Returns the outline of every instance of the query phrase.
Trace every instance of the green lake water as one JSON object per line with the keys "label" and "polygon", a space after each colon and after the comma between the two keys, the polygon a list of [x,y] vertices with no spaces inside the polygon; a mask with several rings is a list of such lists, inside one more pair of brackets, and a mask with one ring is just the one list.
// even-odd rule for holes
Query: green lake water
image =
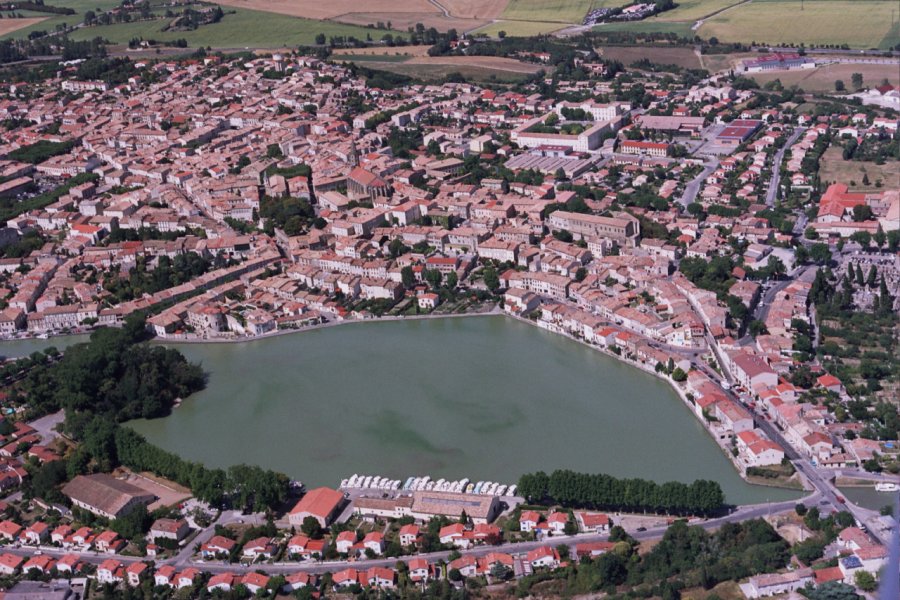
{"label": "green lake water", "polygon": [[565,338],[501,316],[359,323],[241,343],[178,344],[178,349],[210,373],[209,387],[188,399],[167,418],[129,423],[151,441],[188,459],[222,467],[243,462],[280,470],[310,485],[333,485],[355,473],[400,478],[415,475],[514,483],[523,472],[562,468],[663,481],[705,478],[720,482],[730,502],[743,504],[797,498],[797,492],[751,485],[742,481],[726,457],[668,385],[654,377]]}
{"label": "green lake water", "polygon": [[840,492],[851,502],[864,508],[877,511],[886,506],[893,504],[896,493],[884,492],[876,491],[874,487],[841,487]]}
{"label": "green lake water", "polygon": [[36,351],[41,351],[52,346],[62,350],[74,344],[89,341],[89,334],[79,334],[75,335],[62,336],[45,339],[34,338],[4,341],[0,341],[0,356],[4,359],[18,358],[26,356]]}

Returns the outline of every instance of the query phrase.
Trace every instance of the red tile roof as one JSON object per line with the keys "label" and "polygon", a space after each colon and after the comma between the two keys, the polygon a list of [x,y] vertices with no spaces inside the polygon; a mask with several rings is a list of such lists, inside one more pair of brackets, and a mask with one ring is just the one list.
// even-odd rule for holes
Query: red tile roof
{"label": "red tile roof", "polygon": [[305,512],[323,519],[327,518],[337,507],[343,500],[343,493],[326,487],[321,487],[310,491],[297,503],[291,511],[291,515]]}

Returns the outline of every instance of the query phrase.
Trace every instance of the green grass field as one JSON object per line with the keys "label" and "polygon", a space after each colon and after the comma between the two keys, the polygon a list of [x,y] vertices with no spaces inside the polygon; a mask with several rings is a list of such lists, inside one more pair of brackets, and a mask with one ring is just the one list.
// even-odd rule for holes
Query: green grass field
{"label": "green grass field", "polygon": [[[74,25],[81,22],[86,11],[99,9],[108,10],[121,4],[118,0],[48,0],[47,4],[56,6],[72,8],[77,13],[73,15],[53,15],[46,13],[38,13],[30,14],[34,11],[27,11],[29,16],[49,16],[47,19],[38,24],[18,30],[3,37],[8,38],[24,38],[32,31],[38,30],[53,31],[60,24]],[[24,17],[26,11],[15,11],[22,12]]]}
{"label": "green grass field", "polygon": [[[125,44],[134,38],[154,39],[160,41],[169,41],[181,38],[186,39],[191,47],[209,46],[223,48],[275,48],[314,43],[315,36],[320,32],[328,36],[353,36],[364,40],[369,32],[375,37],[380,37],[385,31],[375,32],[367,28],[326,21],[320,21],[291,17],[268,12],[225,8],[230,13],[233,9],[236,14],[226,14],[220,23],[202,26],[193,31],[163,32],[162,27],[166,24],[165,20],[125,23],[79,29],[71,33],[70,37],[75,40],[88,40],[98,36],[118,44]],[[107,9],[120,5],[118,0],[53,0],[54,5],[70,7],[76,10],[76,14],[67,16],[52,16],[38,24],[18,30],[4,37],[23,38],[34,30],[54,30],[57,24],[66,23],[70,25],[80,22],[86,10]]]}
{"label": "green grass field", "polygon": [[644,33],[653,32],[674,33],[681,37],[693,38],[694,32],[691,30],[692,22],[668,22],[650,19],[644,21],[625,23],[608,23],[596,26],[592,31],[603,32],[625,32]]}
{"label": "green grass field", "polygon": [[333,55],[332,59],[338,62],[342,62],[367,63],[371,62],[380,63],[401,63],[409,60],[411,56],[405,55],[386,55],[382,54],[376,55],[371,55],[358,54],[354,55]]}
{"label": "green grass field", "polygon": [[502,14],[500,21],[489,24],[477,30],[477,33],[495,36],[501,31],[505,31],[509,36],[526,37],[549,33],[563,28],[568,25],[581,23],[588,12],[593,8],[625,6],[632,0],[510,0],[509,4]]}
{"label": "green grass field", "polygon": [[715,16],[704,23],[699,30],[699,35],[704,38],[716,37],[725,42],[756,42],[772,44],[786,43],[825,44],[846,44],[855,48],[887,48],[900,42],[900,29],[897,25],[900,14],[897,2],[890,0],[810,0],[803,3],[795,0],[755,0]]}
{"label": "green grass field", "polygon": [[489,24],[473,33],[484,34],[490,36],[497,36],[500,31],[505,31],[508,36],[515,37],[528,37],[552,32],[563,28],[567,26],[566,24],[557,22],[521,21],[502,21]]}
{"label": "green grass field", "polygon": [[594,4],[594,0],[511,0],[502,14],[503,19],[546,22],[580,23]]}
{"label": "green grass field", "polygon": [[366,67],[397,73],[423,80],[442,80],[452,73],[462,74],[467,80],[484,83],[489,82],[516,83],[523,81],[527,76],[526,74],[469,65],[425,64],[412,64],[405,62],[380,62],[372,61],[364,63]]}
{"label": "green grass field", "polygon": [[663,12],[655,18],[661,21],[689,21],[693,22],[701,18],[734,5],[739,4],[741,0],[676,0],[677,7],[672,10]]}
{"label": "green grass field", "polygon": [[[218,23],[200,26],[197,30],[162,32],[166,20],[117,24],[79,29],[70,35],[73,40],[87,40],[98,36],[118,44],[125,44],[133,38],[153,39],[159,41],[170,41],[182,38],[186,39],[190,47],[243,48],[281,48],[314,43],[316,34],[323,33],[327,36],[353,36],[365,40],[367,33],[375,33],[371,29],[331,22],[297,18],[267,12],[238,9],[228,9],[227,15]],[[237,11],[231,15],[231,10]]]}

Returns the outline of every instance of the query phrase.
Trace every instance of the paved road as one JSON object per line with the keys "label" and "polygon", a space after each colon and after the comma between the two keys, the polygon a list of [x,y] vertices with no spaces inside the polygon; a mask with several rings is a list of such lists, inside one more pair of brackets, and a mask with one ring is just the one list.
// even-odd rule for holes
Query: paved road
{"label": "paved road", "polygon": [[784,145],[777,151],[773,161],[772,170],[772,175],[766,197],[766,204],[770,207],[774,205],[780,182],[780,173],[781,167],[786,151],[796,142],[806,129],[802,127],[798,127],[788,139]]}
{"label": "paved road", "polygon": [[712,162],[708,162],[701,173],[687,184],[684,192],[677,202],[686,207],[694,201],[705,179],[715,171],[719,165],[718,159],[711,159]]}
{"label": "paved road", "polygon": [[[754,413],[756,425],[773,441],[783,448],[786,457],[791,461],[807,485],[815,491],[814,497],[819,500],[820,504],[830,512],[846,510],[851,513],[858,522],[865,523],[877,516],[877,513],[849,503],[840,495],[833,482],[834,470],[821,470],[815,467],[809,458],[802,455],[787,441],[778,427],[759,413],[755,413],[751,407],[746,407]],[[885,544],[889,542],[887,534],[881,531],[876,532],[871,527],[870,536],[880,543]],[[725,379],[729,384],[734,384],[734,378],[720,359],[719,361]],[[725,392],[734,402],[744,403],[733,391],[729,390]],[[719,357],[718,349],[709,338],[708,341],[715,354]],[[702,363],[698,363],[697,367],[706,367]],[[803,502],[808,503],[809,497]],[[704,368],[708,374],[711,372]]]}
{"label": "paved road", "polygon": [[810,267],[799,267],[787,275],[785,279],[779,281],[765,291],[761,297],[756,308],[756,314],[755,319],[765,321],[771,308],[771,304],[777,294],[789,285],[789,284],[803,276]]}
{"label": "paved road", "polygon": [[64,421],[64,410],[60,410],[55,413],[47,415],[31,422],[27,424],[35,429],[40,436],[43,444],[46,445],[59,436],[59,434],[54,428]]}
{"label": "paved road", "polygon": [[[243,573],[261,569],[270,574],[282,574],[298,572],[321,573],[339,571],[346,568],[366,569],[373,567],[394,567],[398,558],[388,558],[369,560],[347,560],[314,562],[281,562],[272,564],[258,563],[250,566],[219,561],[192,560],[193,547],[212,537],[215,524],[200,533],[183,551],[173,557],[156,561],[157,568],[167,563],[179,569],[194,566],[210,573]],[[513,555],[523,555],[540,546],[555,546],[566,545],[573,548],[577,544],[608,541],[608,534],[580,534],[572,536],[555,536],[532,542],[506,543],[494,546],[480,546],[459,552],[464,555],[479,557],[494,552],[503,552]],[[714,530],[727,523],[733,523],[792,511],[799,501],[813,507],[820,500],[816,493],[803,499],[776,503],[742,506],[725,516],[713,519],[695,521],[691,523],[707,530]],[[110,558],[114,558],[127,565],[147,558],[100,554],[95,552],[75,552],[47,546],[40,549],[44,554],[56,557],[74,553],[79,555],[83,561],[97,565]],[[640,541],[654,540],[663,537],[667,527],[655,527],[642,532],[631,532],[632,537]],[[440,551],[409,556],[402,559],[423,558],[431,562],[448,561],[451,551]],[[217,523],[223,524],[249,518],[236,512],[223,513]],[[6,551],[22,556],[34,555],[35,547],[6,547]]]}
{"label": "paved road", "polygon": [[[801,212],[794,226],[792,233],[796,236],[802,236],[808,223],[809,219],[805,212]],[[801,237],[801,244],[803,240]]]}

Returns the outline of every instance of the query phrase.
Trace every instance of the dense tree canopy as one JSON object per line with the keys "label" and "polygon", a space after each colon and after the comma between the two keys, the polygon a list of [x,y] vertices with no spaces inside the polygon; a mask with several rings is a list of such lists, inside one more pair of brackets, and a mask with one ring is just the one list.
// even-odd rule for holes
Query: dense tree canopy
{"label": "dense tree canopy", "polygon": [[21,386],[33,414],[44,414],[65,408],[70,419],[81,413],[101,415],[115,422],[138,418],[152,418],[167,415],[177,398],[184,398],[204,386],[204,376],[199,366],[190,364],[177,350],[138,343],[143,337],[143,325],[141,321],[122,329],[101,328],[92,334],[90,343],[71,346],[58,363],[48,364],[31,370]]}
{"label": "dense tree canopy", "polygon": [[518,485],[519,491],[528,501],[556,503],[566,507],[617,510],[647,510],[666,513],[708,515],[721,510],[725,504],[724,495],[718,483],[700,479],[690,484],[671,482],[661,484],[641,479],[620,479],[604,474],[588,474],[558,469],[549,476],[543,472],[522,475]]}

